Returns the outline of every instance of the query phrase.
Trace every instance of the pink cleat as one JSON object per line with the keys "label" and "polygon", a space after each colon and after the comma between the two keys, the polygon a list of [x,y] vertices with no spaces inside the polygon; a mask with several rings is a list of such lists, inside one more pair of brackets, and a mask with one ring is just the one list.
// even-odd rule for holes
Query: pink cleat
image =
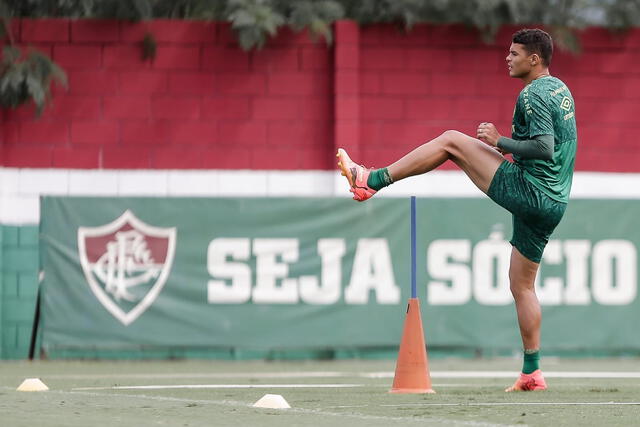
{"label": "pink cleat", "polygon": [[512,386],[505,389],[505,392],[520,391],[537,391],[546,390],[547,386],[544,378],[542,374],[541,370],[538,369],[530,374],[521,373],[520,376]]}
{"label": "pink cleat", "polygon": [[336,157],[339,159],[338,165],[342,172],[342,175],[346,177],[350,186],[350,190],[353,194],[353,199],[362,202],[372,197],[377,191],[367,186],[367,180],[372,169],[368,169],[361,165],[354,163],[349,157],[345,150],[339,147]]}

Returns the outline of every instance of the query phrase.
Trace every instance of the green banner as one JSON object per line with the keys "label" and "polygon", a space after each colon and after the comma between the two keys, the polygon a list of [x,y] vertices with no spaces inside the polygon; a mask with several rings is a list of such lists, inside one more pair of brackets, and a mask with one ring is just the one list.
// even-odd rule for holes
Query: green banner
{"label": "green banner", "polygon": [[[247,349],[302,349],[394,346],[398,345],[410,290],[409,199],[379,198],[363,203],[337,198],[100,198],[43,197],[41,207],[41,257],[44,274],[42,309],[42,342],[44,349],[69,348],[111,349],[141,347],[223,347]],[[640,350],[640,336],[635,329],[640,322],[640,305],[637,298],[637,248],[640,238],[635,222],[640,215],[640,201],[573,200],[542,260],[537,286],[543,309],[543,347],[547,349]],[[520,348],[520,339],[508,279],[511,215],[487,199],[432,199],[418,199],[418,289],[427,341],[430,346],[460,346],[487,349]]]}

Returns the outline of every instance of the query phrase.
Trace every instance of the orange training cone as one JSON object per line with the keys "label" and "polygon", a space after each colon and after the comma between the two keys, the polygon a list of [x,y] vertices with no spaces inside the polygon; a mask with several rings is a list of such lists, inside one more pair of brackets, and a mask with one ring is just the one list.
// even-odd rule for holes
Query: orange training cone
{"label": "orange training cone", "polygon": [[397,360],[394,381],[390,393],[436,393],[432,388],[428,364],[424,335],[421,318],[419,300],[416,298],[410,298],[408,303],[407,314]]}

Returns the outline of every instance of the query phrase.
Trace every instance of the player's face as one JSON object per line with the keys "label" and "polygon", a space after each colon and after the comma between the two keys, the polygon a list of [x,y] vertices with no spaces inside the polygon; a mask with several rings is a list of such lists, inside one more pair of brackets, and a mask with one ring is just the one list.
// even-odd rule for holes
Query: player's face
{"label": "player's face", "polygon": [[506,59],[510,77],[521,78],[529,74],[532,68],[531,59],[531,55],[528,55],[522,44],[512,43],[509,49],[509,53]]}

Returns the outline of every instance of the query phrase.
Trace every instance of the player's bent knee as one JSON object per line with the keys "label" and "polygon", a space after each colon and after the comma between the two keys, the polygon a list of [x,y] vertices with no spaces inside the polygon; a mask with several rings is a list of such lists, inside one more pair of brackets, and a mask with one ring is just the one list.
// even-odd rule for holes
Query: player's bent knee
{"label": "player's bent knee", "polygon": [[466,135],[458,131],[454,130],[448,130],[443,132],[440,137],[443,141],[445,146],[451,148],[457,147],[461,143],[463,142]]}
{"label": "player's bent knee", "polygon": [[466,136],[462,133],[458,131],[454,130],[446,130],[446,131],[442,133],[441,137],[445,139],[448,142],[452,142],[462,139],[459,137],[464,136]]}
{"label": "player's bent knee", "polygon": [[461,132],[454,130],[446,130],[441,136],[444,148],[452,157],[455,162],[455,159],[461,159],[465,157],[464,154],[469,143],[472,139],[467,135]]}

